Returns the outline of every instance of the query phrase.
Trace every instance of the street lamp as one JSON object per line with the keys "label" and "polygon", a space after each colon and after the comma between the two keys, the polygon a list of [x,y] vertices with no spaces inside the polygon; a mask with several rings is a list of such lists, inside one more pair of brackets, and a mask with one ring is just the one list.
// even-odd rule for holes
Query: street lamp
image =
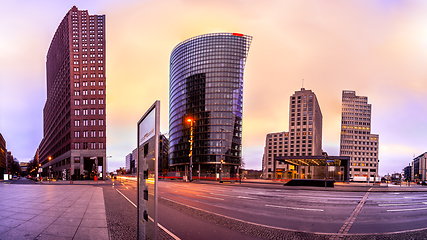
{"label": "street lamp", "polygon": [[189,155],[190,161],[189,166],[190,164],[190,170],[189,168],[190,174],[189,180],[191,183],[192,179],[192,168],[193,162],[192,164],[193,156],[192,152],[193,146],[193,125],[195,121],[193,118],[187,118],[187,122],[190,123],[190,141],[189,139],[190,145],[190,151]]}
{"label": "street lamp", "polygon": [[224,160],[223,155],[223,134],[224,130],[225,129],[221,128],[221,154],[220,169],[220,183],[222,183],[222,179],[223,165]]}

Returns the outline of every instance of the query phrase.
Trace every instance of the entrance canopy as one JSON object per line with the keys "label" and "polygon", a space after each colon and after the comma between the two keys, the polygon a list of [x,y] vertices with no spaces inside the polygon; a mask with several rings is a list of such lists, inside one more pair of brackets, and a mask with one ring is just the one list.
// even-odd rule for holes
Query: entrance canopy
{"label": "entrance canopy", "polygon": [[344,171],[343,173],[344,181],[349,181],[349,176],[350,156],[276,156],[273,160],[273,175],[275,179],[276,173],[276,162],[280,162],[291,165],[296,166],[305,166],[324,167],[328,166],[329,167],[342,167]]}

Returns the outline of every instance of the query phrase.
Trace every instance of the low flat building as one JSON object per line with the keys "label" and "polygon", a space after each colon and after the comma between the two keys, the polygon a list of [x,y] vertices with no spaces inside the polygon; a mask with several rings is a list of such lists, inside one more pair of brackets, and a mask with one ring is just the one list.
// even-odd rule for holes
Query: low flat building
{"label": "low flat building", "polygon": [[280,156],[274,157],[273,166],[279,166],[277,167],[273,167],[271,174],[273,179],[332,179],[336,181],[349,181],[349,174],[350,158],[343,156],[328,156],[325,154],[321,156]]}

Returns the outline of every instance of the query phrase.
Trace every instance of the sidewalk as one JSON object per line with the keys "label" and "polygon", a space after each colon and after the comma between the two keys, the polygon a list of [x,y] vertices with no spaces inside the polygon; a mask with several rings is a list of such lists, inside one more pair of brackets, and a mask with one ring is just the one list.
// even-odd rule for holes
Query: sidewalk
{"label": "sidewalk", "polygon": [[33,184],[29,185],[25,184],[0,184],[0,239],[36,239],[38,240],[47,239],[109,239],[108,233],[103,192],[102,188],[89,185],[71,185],[68,181],[68,186],[60,184]]}

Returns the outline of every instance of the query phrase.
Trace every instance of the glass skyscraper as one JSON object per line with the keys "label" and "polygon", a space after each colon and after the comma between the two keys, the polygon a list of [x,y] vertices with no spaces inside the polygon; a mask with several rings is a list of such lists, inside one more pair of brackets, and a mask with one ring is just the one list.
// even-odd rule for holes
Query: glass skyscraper
{"label": "glass skyscraper", "polygon": [[[169,163],[173,171],[184,171],[185,166],[189,167],[190,159],[190,147],[192,147],[194,173],[200,170],[201,176],[212,176],[218,172],[221,159],[224,159],[223,168],[223,177],[233,176],[241,162],[242,138],[243,77],[245,64],[252,38],[251,36],[235,33],[214,33],[197,36],[183,41],[173,49],[170,60],[169,126],[170,144],[170,154]],[[193,141],[191,146],[191,135]]]}

